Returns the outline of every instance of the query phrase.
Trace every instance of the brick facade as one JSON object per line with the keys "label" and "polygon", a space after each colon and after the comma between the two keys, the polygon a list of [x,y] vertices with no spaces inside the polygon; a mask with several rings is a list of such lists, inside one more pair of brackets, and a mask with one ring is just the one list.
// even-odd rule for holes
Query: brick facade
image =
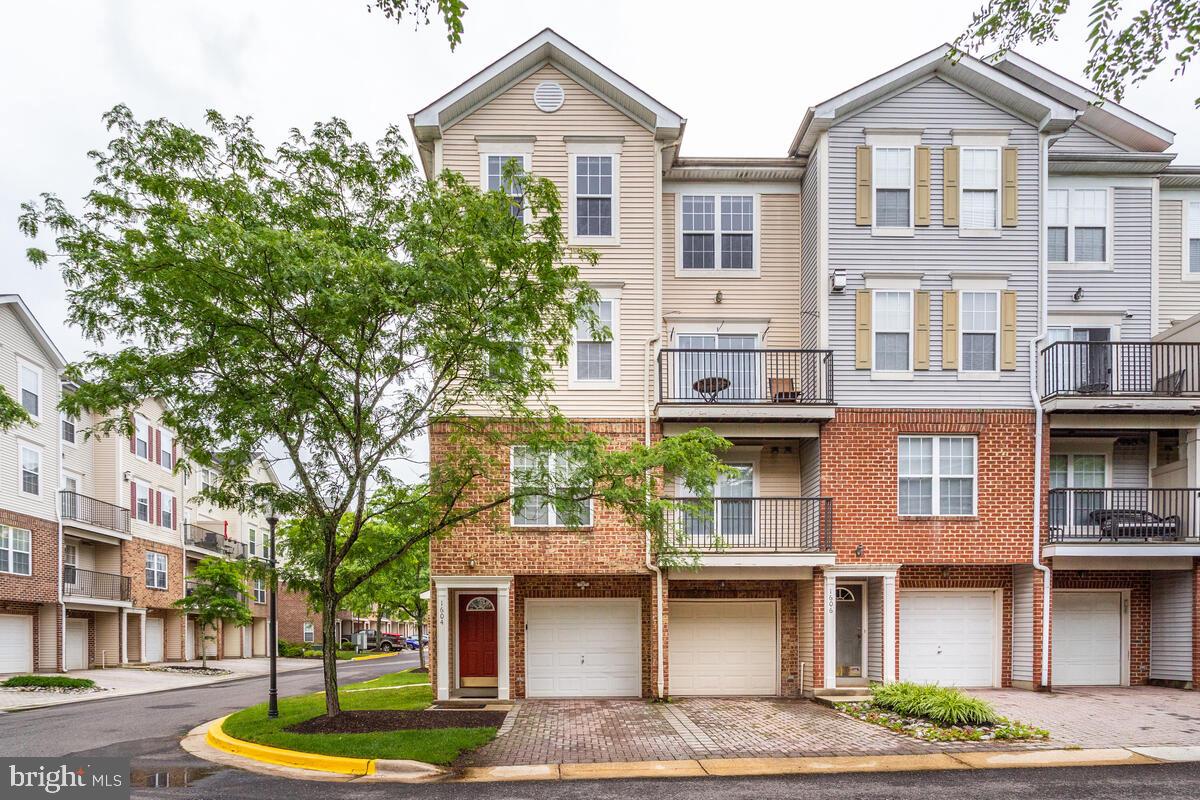
{"label": "brick facade", "polygon": [[7,600],[20,601],[26,603],[57,602],[59,595],[59,547],[58,524],[56,520],[45,519],[0,509],[0,524],[30,530],[30,562],[31,574],[27,576],[0,571],[0,602]]}
{"label": "brick facade", "polygon": [[[1151,584],[1153,574],[1145,571],[1117,570],[1110,571],[1056,570],[1053,577],[1053,590],[1126,590],[1129,596],[1129,652],[1128,656],[1130,685],[1144,685],[1149,681],[1150,663]],[[1053,651],[1051,647],[1051,663],[1050,682],[1054,685],[1053,664]]]}
{"label": "brick facade", "polygon": [[[131,577],[131,595],[134,607],[166,609],[174,609],[173,603],[185,596],[184,577],[184,550],[180,547],[138,537],[122,542],[122,574]],[[167,589],[150,588],[146,585],[145,568],[146,554],[149,550],[167,555]]]}

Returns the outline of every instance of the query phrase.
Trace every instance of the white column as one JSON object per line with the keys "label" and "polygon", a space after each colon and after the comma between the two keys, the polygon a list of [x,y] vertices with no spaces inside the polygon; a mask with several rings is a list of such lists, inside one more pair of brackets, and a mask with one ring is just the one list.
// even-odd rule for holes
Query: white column
{"label": "white column", "polygon": [[145,664],[147,655],[146,644],[146,615],[144,612],[139,615],[140,637],[140,662]]}
{"label": "white column", "polygon": [[127,609],[121,608],[119,614],[118,622],[119,626],[118,635],[118,639],[120,643],[120,651],[119,656],[121,664],[129,663],[128,656],[128,638]]}
{"label": "white column", "polygon": [[824,590],[824,687],[827,689],[835,687],[836,677],[836,578],[826,572]]}
{"label": "white column", "polygon": [[511,699],[509,660],[510,602],[510,592],[511,584],[497,587],[497,698],[502,701]]}
{"label": "white column", "polygon": [[888,683],[893,682],[897,679],[896,672],[896,654],[897,632],[896,623],[897,579],[895,575],[885,575],[883,579],[883,661],[883,682]]}
{"label": "white column", "polygon": [[437,679],[436,690],[438,700],[448,700],[450,692],[450,671],[448,642],[450,641],[449,622],[449,597],[448,588],[439,584],[436,589],[435,606]]}

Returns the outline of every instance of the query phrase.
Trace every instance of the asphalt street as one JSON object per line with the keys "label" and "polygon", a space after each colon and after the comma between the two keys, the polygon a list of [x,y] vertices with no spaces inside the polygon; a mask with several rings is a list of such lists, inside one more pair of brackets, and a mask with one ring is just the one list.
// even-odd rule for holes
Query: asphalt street
{"label": "asphalt street", "polygon": [[[735,778],[423,785],[331,783],[287,780],[240,771],[197,759],[179,748],[178,739],[197,724],[266,699],[267,678],[257,677],[206,686],[0,715],[0,754],[13,755],[119,756],[133,759],[135,797],[186,800],[237,798],[303,800],[340,800],[344,798],[416,798],[420,800],[566,800],[687,798],[691,800],[857,798],[868,800],[1035,798],[1050,800],[1085,797],[1089,800],[1200,797],[1200,764],[1130,767],[861,774],[739,779]],[[415,664],[415,654],[403,654],[394,658],[339,664],[339,673],[344,683],[367,679]],[[284,696],[321,689],[321,672],[315,668],[279,676],[280,693]]]}

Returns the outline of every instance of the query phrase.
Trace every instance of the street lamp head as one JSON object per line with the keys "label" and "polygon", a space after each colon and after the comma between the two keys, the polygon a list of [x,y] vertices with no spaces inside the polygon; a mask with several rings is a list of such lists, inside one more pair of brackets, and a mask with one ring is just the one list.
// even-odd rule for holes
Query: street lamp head
{"label": "street lamp head", "polygon": [[276,526],[279,520],[277,516],[272,512],[264,519],[271,528],[273,528]]}

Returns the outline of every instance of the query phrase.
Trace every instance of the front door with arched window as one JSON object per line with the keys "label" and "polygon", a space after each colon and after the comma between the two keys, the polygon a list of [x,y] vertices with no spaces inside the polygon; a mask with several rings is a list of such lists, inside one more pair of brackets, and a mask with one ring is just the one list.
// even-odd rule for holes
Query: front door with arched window
{"label": "front door with arched window", "polygon": [[495,594],[463,593],[458,596],[459,662],[459,683],[462,688],[496,687],[498,683],[497,658],[497,615]]}

